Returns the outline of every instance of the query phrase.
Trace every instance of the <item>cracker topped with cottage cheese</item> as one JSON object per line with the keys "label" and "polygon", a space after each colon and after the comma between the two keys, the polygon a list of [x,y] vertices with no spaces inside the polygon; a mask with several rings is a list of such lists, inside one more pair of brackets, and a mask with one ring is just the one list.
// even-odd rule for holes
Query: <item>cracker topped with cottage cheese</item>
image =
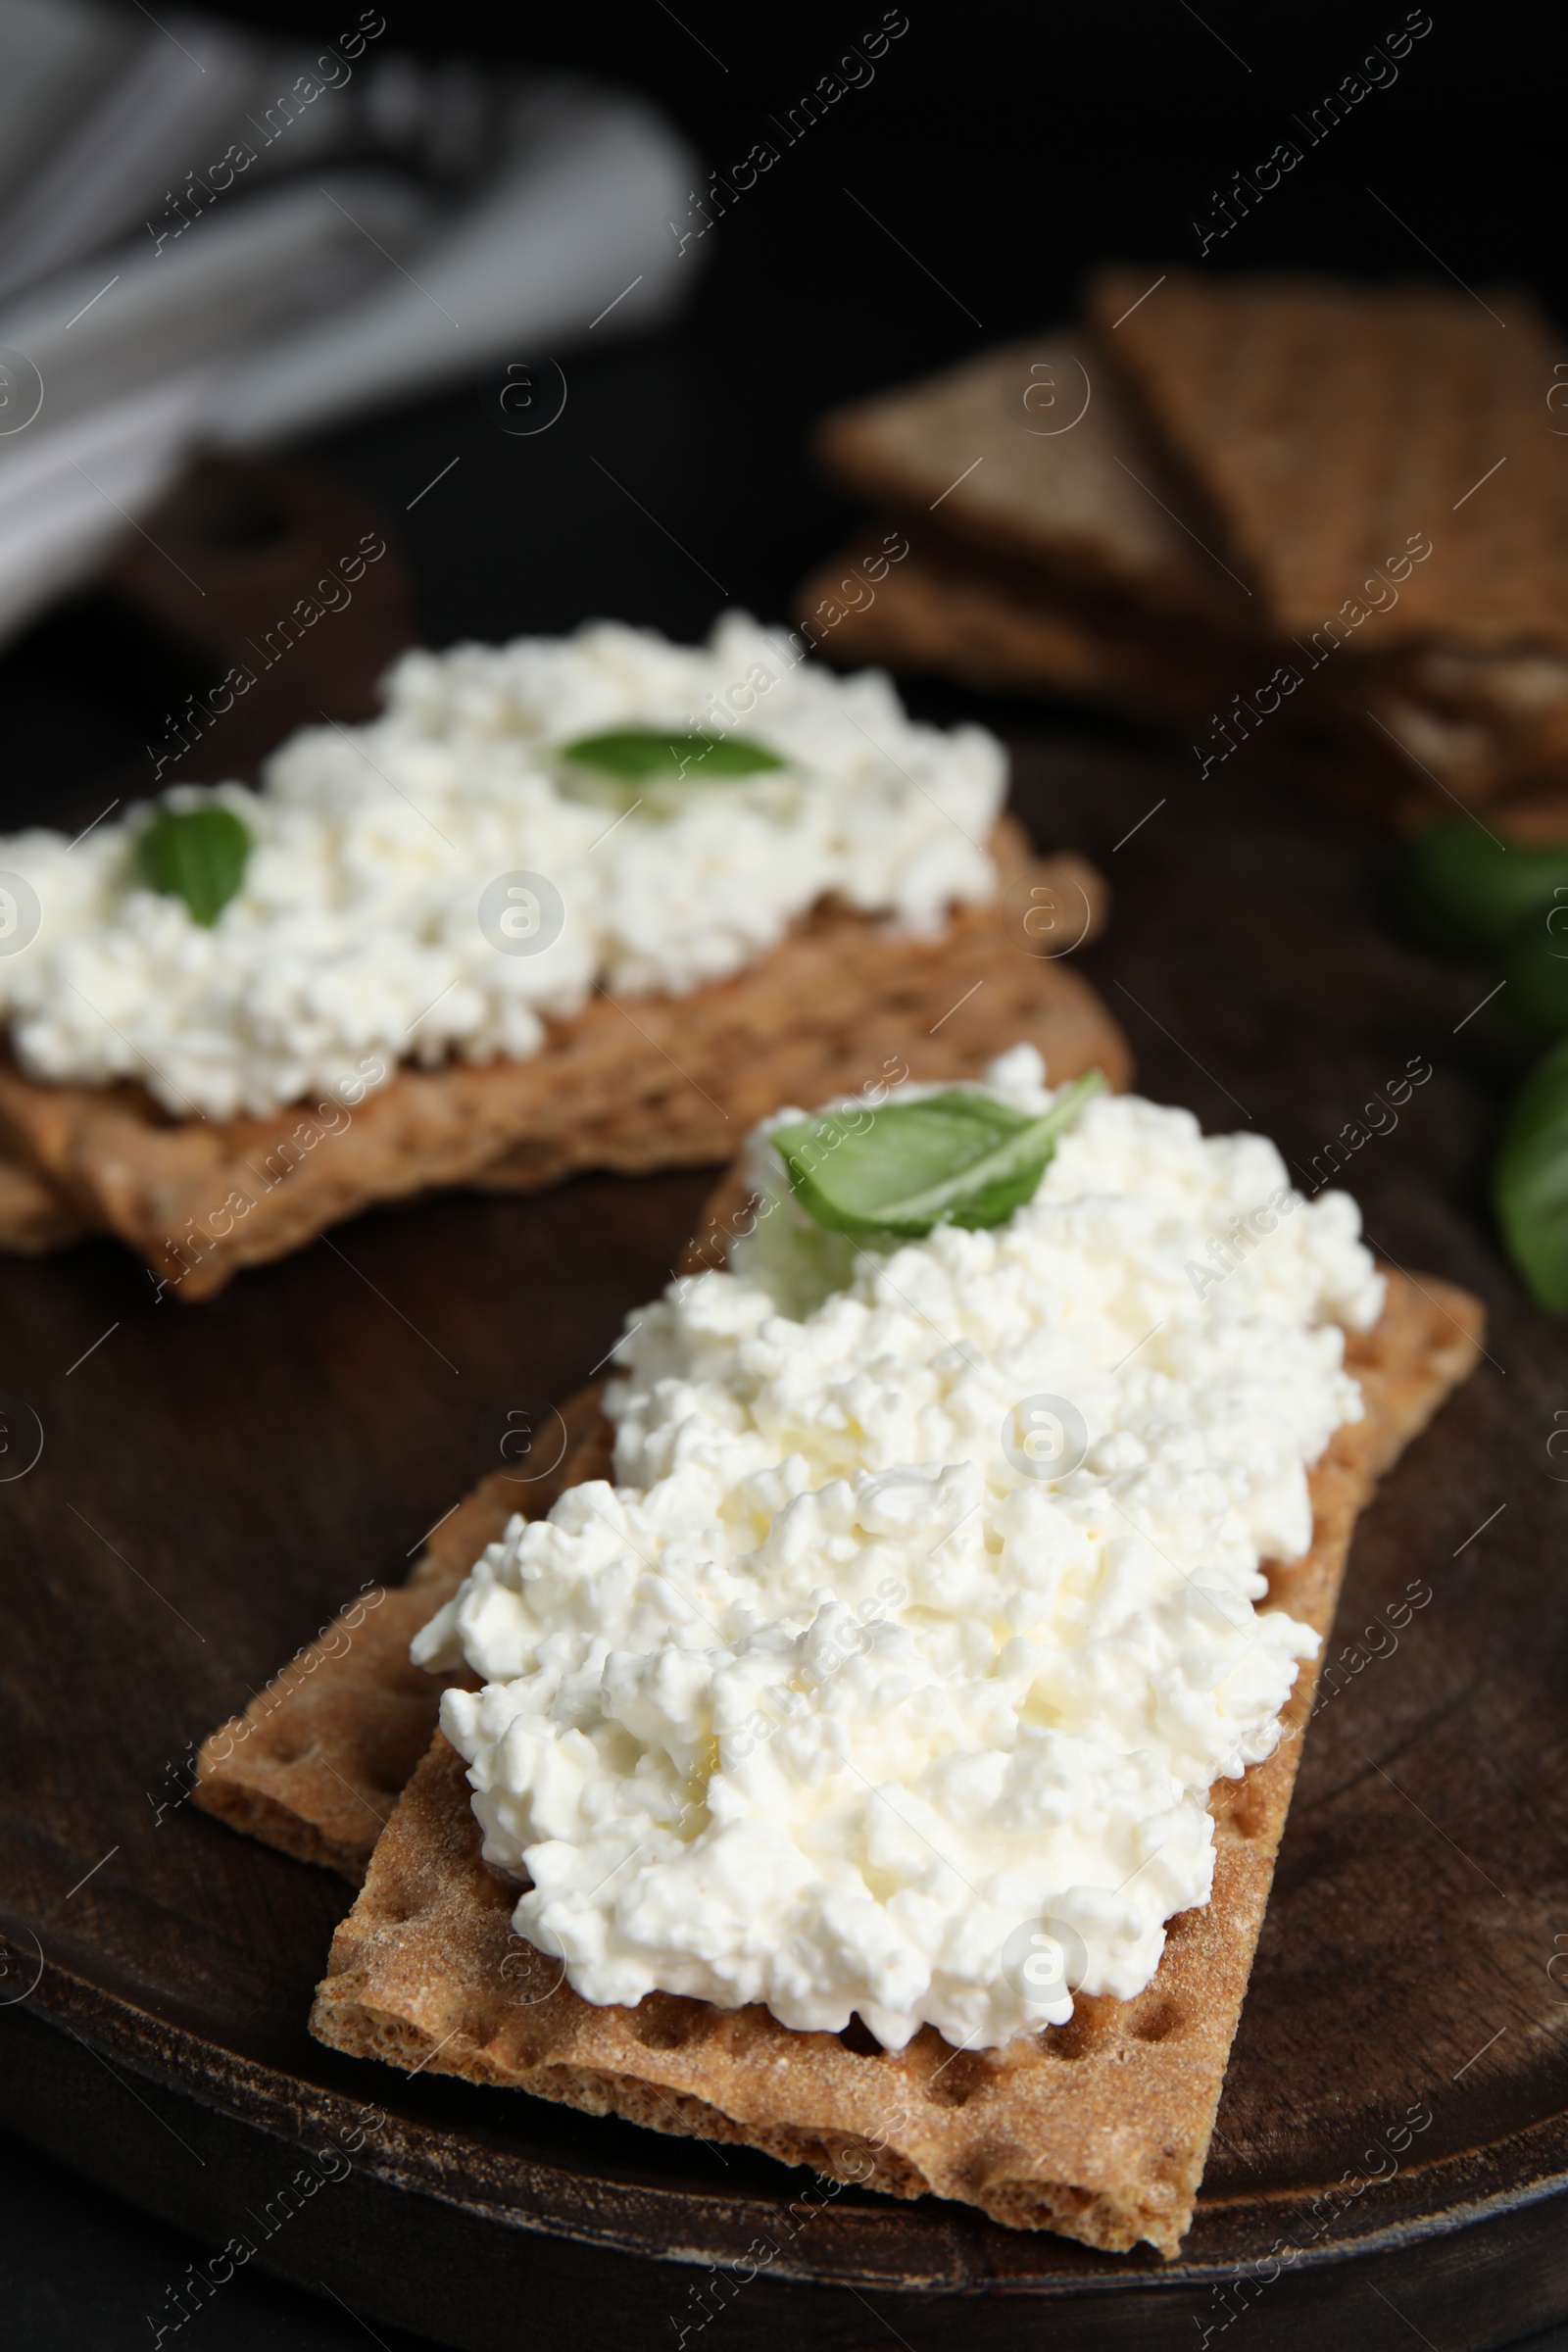
{"label": "cracker topped with cottage cheese", "polygon": [[[384,1084],[402,1064],[527,1058],[541,1050],[547,1020],[576,1013],[595,990],[680,995],[759,961],[823,897],[928,931],[956,904],[984,904],[997,889],[986,842],[1003,801],[1005,757],[995,738],[974,725],[946,732],[910,721],[880,672],[842,678],[804,658],[799,641],[729,614],[699,649],[620,624],[592,623],[570,638],[406,655],[388,675],[385,713],[363,727],[307,727],[267,761],[260,786],[176,787],[164,810],[223,809],[243,827],[243,872],[216,913],[149,881],[143,837],[164,811],[148,804],[75,841],[39,829],[0,841],[12,935],[0,955],[0,1011],[22,1069],[44,1081],[136,1079],[177,1119],[270,1112],[377,1068]],[[678,761],[647,790],[602,790],[565,748],[629,728],[758,746],[768,764],[748,773]],[[485,918],[483,893],[499,887],[502,903]]]}
{"label": "cracker topped with cottage cheese", "polygon": [[[1316,1654],[1318,1635],[1265,1602],[1264,1560],[1299,1556],[1312,1536],[1307,1469],[1363,1402],[1343,1362],[1344,1332],[1375,1323],[1384,1294],[1348,1196],[1298,1197],[1272,1145],[1251,1135],[1204,1139],[1192,1115],[1130,1097],[1101,1097],[1063,1132],[1033,1196],[999,1223],[872,1247],[811,1221],[791,1190],[767,1121],[750,1146],[760,1207],[724,1270],[683,1279],[630,1319],[605,1407],[616,1427],[614,1480],[569,1488],[543,1521],[514,1520],[414,1644],[424,1665],[472,1668],[485,1687],[443,1694],[442,1728],[466,1760],[487,1859],[529,1881],[514,1922],[590,2002],[633,2004],[656,1987],[729,2006],[760,2001],[787,2027],[842,2031],[857,2012],[885,2047],[902,2048],[925,2022],[972,2050],[1067,2019],[1075,1990],[1131,1998],[1154,1976],[1170,1917],[1209,1897],[1214,1858],[1208,1790],[1273,1751],[1299,1662]],[[1051,1108],[1038,1054],[1021,1047],[987,1072],[987,1095],[1031,1117]]]}

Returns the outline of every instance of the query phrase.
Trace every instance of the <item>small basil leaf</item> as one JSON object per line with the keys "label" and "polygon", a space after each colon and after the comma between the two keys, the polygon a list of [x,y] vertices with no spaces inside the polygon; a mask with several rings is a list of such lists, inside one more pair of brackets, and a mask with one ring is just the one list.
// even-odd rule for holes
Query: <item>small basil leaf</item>
{"label": "small basil leaf", "polygon": [[767,748],[740,735],[717,736],[630,728],[581,738],[562,748],[562,758],[624,781],[701,782],[782,768],[787,762]]}
{"label": "small basil leaf", "polygon": [[142,879],[154,890],[182,899],[197,924],[211,928],[222,908],[240,891],[252,843],[248,829],[230,809],[212,804],[191,809],[165,808],[138,837],[136,852]]}
{"label": "small basil leaf", "polygon": [[1568,845],[1496,840],[1472,819],[1455,817],[1426,828],[1402,852],[1393,883],[1394,906],[1403,929],[1421,945],[1456,956],[1490,956],[1502,954],[1533,914],[1551,904],[1555,887],[1568,884]]}
{"label": "small basil leaf", "polygon": [[1034,1196],[1059,1136],[1105,1082],[1097,1069],[1063,1090],[1047,1113],[1032,1118],[976,1090],[958,1089],[871,1110],[835,1112],[775,1131],[772,1138],[797,1197],[818,1225],[863,1237],[919,1238],[943,1222],[974,1229],[998,1225]]}
{"label": "small basil leaf", "polygon": [[1538,1302],[1556,1312],[1568,1311],[1568,1042],[1566,1038],[1551,1050],[1526,1079],[1510,1108],[1493,1172],[1494,1202],[1508,1253]]}

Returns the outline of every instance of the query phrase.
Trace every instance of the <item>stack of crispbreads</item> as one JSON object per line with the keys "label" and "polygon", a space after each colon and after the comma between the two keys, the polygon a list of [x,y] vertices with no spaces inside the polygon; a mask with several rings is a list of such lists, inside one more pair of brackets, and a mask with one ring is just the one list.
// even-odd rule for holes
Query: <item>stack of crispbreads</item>
{"label": "stack of crispbreads", "polygon": [[987,687],[1044,689],[1179,728],[1201,774],[1245,750],[1308,767],[1335,794],[1402,827],[1483,806],[1520,832],[1568,838],[1568,360],[1527,296],[1291,279],[1228,279],[1107,268],[1090,285],[1083,326],[993,351],[941,376],[830,415],[818,450],[834,478],[893,515],[801,591],[800,622],[832,660],[943,670]]}

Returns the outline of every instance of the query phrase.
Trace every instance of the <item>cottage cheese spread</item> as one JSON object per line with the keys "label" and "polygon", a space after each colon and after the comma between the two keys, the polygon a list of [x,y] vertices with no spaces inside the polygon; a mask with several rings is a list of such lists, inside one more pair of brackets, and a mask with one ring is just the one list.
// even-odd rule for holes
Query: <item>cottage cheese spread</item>
{"label": "cottage cheese spread", "polygon": [[[139,1078],[176,1116],[265,1111],[335,1084],[375,1055],[389,1076],[401,1059],[528,1057],[543,1042],[542,1016],[574,1012],[601,982],[614,992],[682,992],[729,974],[774,948],[791,921],[828,892],[915,927],[934,924],[953,902],[989,899],[996,875],[983,846],[1004,795],[1003,749],[973,725],[947,733],[909,721],[881,673],[843,679],[802,659],[793,641],[732,614],[696,650],[619,624],[590,624],[571,638],[407,655],[389,674],[385,714],[367,726],[306,728],[268,761],[262,789],[178,787],[168,799],[177,808],[216,799],[240,816],[254,840],[242,889],[207,930],[178,900],[136,884],[133,838],[155,811],[146,806],[77,841],[41,829],[0,841],[0,870],[24,876],[42,906],[42,928],[26,952],[0,956],[0,1009],[24,1068],[45,1079]],[[783,769],[693,785],[613,820],[555,756],[567,741],[630,726],[743,733],[787,760]],[[497,875],[543,874],[565,906],[562,935],[540,954],[499,953],[476,919],[480,893]]]}
{"label": "cottage cheese spread", "polygon": [[[1347,1195],[1299,1200],[1272,1145],[1250,1135],[1204,1140],[1191,1114],[1130,1098],[1095,1100],[1061,1143],[1033,1200],[994,1231],[954,1229],[837,1267],[790,1196],[761,1130],[752,1149],[776,1204],[721,1271],[680,1281],[631,1321],[606,1406],[616,1423],[615,1481],[570,1489],[542,1522],[514,1521],[413,1646],[422,1664],[475,1669],[486,1688],[443,1694],[442,1725],[468,1763],[487,1859],[532,1880],[514,1921],[590,2001],[634,2003],[654,1986],[729,2005],[760,2000],[790,2027],[843,2030],[854,2010],[892,2048],[929,2020],[956,2043],[989,2046],[1071,2013],[1070,1985],[1017,1964],[1039,1922],[1082,1956],[1070,1982],[1127,1998],[1153,1975],[1170,1916],[1210,1894],[1209,1785],[1273,1751],[1280,1709],[1318,1637],[1260,1599],[1260,1559],[1299,1555],[1311,1534],[1305,1468],[1362,1402],[1342,1365],[1343,1329],[1375,1321],[1383,1294]],[[1069,1400],[1086,1423],[1088,1457],[1066,1477],[1037,1477],[1004,1446],[1011,1407],[1042,1393]],[[1023,1046],[993,1066],[987,1083],[1019,1109],[1046,1107],[1039,1055]],[[1253,1245],[1222,1279],[1208,1245],[1257,1211]]]}

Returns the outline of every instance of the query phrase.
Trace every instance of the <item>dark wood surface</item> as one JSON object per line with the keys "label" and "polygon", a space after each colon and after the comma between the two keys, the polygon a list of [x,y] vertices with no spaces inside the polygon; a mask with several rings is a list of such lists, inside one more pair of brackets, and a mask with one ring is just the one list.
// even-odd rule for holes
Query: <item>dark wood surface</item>
{"label": "dark wood surface", "polygon": [[[1197,2221],[1179,2263],[1107,2258],[929,2200],[907,2206],[847,2189],[791,2235],[785,2210],[809,2177],[514,2096],[339,2060],[308,2039],[304,2017],[347,1886],[240,1838],[177,1801],[192,1746],[368,1578],[392,1577],[477,1470],[485,1409],[509,1391],[563,1396],[588,1376],[632,1307],[661,1286],[710,1179],[586,1180],[532,1200],[455,1196],[365,1218],[196,1310],[155,1300],[148,1276],[108,1243],[0,1269],[5,1388],[39,1418],[42,1457],[0,1488],[6,1639],[0,1658],[0,1891],[6,1931],[0,2115],[92,2176],[217,2241],[246,2230],[310,2150],[336,2149],[360,2118],[365,2146],[258,2256],[371,2315],[466,2346],[514,2344],[518,2292],[538,2328],[569,2318],[577,2341],[800,2342],[940,2341],[1037,2342],[1048,2306],[1054,2343],[1192,2343],[1194,2325],[1276,2344],[1397,2339],[1389,2305],[1449,2352],[1498,2343],[1568,2309],[1568,1955],[1563,1777],[1565,1465],[1546,1451],[1568,1394],[1562,1328],[1527,1306],[1492,1244],[1483,1203],[1484,1154],[1513,1053],[1487,1013],[1455,1029],[1491,982],[1400,948],[1378,918],[1379,841],[1259,775],[1193,782],[1139,753],[1023,740],[1016,802],[1041,842],[1096,855],[1118,893],[1110,935],[1083,959],[1133,1037],[1145,1092],[1194,1106],[1208,1130],[1254,1124],[1302,1168],[1413,1055],[1436,1073],[1345,1173],[1381,1250],[1482,1291],[1494,1315],[1490,1361],[1393,1475],[1359,1532],[1332,1655],[1421,1579],[1433,1596],[1315,1719]],[[1432,2117],[1386,2180],[1354,2188],[1412,2106]],[[754,2263],[775,2246],[755,2281],[702,2285],[702,2265]]]}

